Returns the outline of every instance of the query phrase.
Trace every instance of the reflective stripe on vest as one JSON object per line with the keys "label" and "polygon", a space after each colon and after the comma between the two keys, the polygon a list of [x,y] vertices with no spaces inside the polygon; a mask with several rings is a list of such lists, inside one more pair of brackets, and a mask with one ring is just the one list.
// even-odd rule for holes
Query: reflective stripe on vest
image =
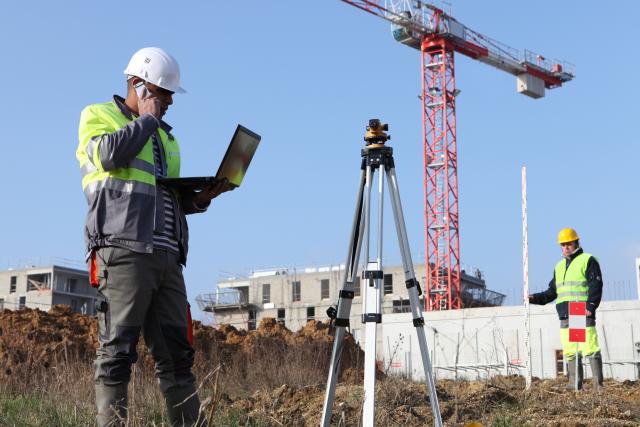
{"label": "reflective stripe on vest", "polygon": [[145,194],[151,196],[155,196],[155,185],[141,182],[123,180],[107,177],[103,179],[91,182],[85,186],[83,190],[87,198],[89,198],[98,192],[103,189],[117,190],[123,193],[134,193]]}
{"label": "reflective stripe on vest", "polygon": [[588,282],[586,276],[586,271],[588,262],[592,255],[586,253],[582,253],[573,259],[569,265],[568,270],[566,267],[566,259],[561,260],[555,267],[555,278],[557,297],[556,304],[573,301],[587,301],[588,297]]}
{"label": "reflective stripe on vest", "polygon": [[[99,151],[101,135],[115,131],[127,125],[130,121],[119,109],[114,102],[92,105],[90,111],[83,112],[83,114],[91,115],[92,120],[83,120],[84,125],[80,130],[81,145],[77,152],[82,175],[82,185],[84,193],[89,197],[99,190],[105,188],[128,192],[142,193],[151,195],[155,194],[155,169],[152,142],[152,138],[150,138],[135,158],[130,161],[126,167],[104,171],[100,159]],[[179,177],[180,163],[179,149],[176,140],[171,140],[164,130],[158,129],[165,155],[168,177]]]}

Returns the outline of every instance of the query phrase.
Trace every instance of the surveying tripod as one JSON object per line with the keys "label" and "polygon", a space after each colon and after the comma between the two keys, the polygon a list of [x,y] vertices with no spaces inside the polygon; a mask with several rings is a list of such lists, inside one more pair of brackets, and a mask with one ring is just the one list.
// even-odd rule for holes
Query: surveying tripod
{"label": "surveying tripod", "polygon": [[[366,258],[365,270],[362,275],[363,310],[362,321],[365,325],[365,350],[363,420],[362,426],[373,427],[375,418],[375,392],[377,327],[382,318],[381,310],[383,281],[382,252],[384,190],[384,177],[386,172],[405,275],[405,281],[410,301],[413,324],[416,329],[435,425],[441,427],[442,423],[424,329],[424,320],[422,316],[418,298],[421,293],[419,284],[415,277],[403,215],[395,169],[392,148],[384,144],[390,137],[386,132],[389,126],[376,119],[371,119],[364,138],[366,145],[362,150],[361,175],[346,265],[342,279],[343,287],[339,294],[337,308],[332,307],[326,311],[335,322],[336,329],[321,422],[321,427],[329,427],[332,413],[339,367],[343,346],[343,341],[349,322],[349,317],[355,289],[354,283],[358,273],[360,253],[363,245]],[[375,260],[370,259],[370,217],[371,195],[376,169],[379,173],[378,178],[377,250]]]}

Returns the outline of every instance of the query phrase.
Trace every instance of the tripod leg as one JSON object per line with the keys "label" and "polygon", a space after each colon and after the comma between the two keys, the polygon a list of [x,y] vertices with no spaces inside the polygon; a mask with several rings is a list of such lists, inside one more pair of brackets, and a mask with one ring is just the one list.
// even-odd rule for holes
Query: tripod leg
{"label": "tripod leg", "polygon": [[382,255],[383,239],[384,172],[378,164],[380,172],[378,178],[378,211],[377,248],[375,261],[370,261],[367,251],[367,268],[364,275],[367,282],[364,288],[364,305],[363,320],[366,332],[365,341],[364,399],[362,420],[365,427],[373,426],[375,422],[375,392],[377,364],[376,365],[377,333],[378,325],[381,321],[381,302],[383,279]]}
{"label": "tripod leg", "polygon": [[432,369],[424,327],[424,319],[422,315],[418,298],[420,290],[418,281],[416,279],[411,257],[403,214],[398,185],[394,167],[390,167],[387,171],[389,185],[395,222],[403,264],[405,275],[406,284],[408,291],[413,319],[413,324],[416,329],[426,380],[428,386],[430,397],[430,401],[434,418],[434,426],[442,427],[442,421],[440,412],[435,384],[432,373]]}
{"label": "tripod leg", "polygon": [[335,324],[336,328],[331,359],[323,408],[323,413],[320,426],[326,427],[330,425],[338,373],[343,346],[343,339],[349,324],[349,318],[354,292],[354,281],[358,273],[358,266],[363,236],[363,209],[365,189],[365,170],[363,169],[361,174],[353,223],[346,265],[342,281],[343,285],[339,295]]}

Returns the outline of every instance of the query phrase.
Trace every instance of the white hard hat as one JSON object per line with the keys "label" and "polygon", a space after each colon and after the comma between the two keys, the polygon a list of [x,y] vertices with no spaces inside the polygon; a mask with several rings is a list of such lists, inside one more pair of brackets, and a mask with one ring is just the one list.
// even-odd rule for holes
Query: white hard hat
{"label": "white hard hat", "polygon": [[150,83],[170,91],[178,93],[183,93],[187,92],[180,86],[180,72],[178,63],[173,57],[161,48],[153,47],[147,47],[139,50],[132,56],[127,67],[124,71],[126,75],[138,77]]}

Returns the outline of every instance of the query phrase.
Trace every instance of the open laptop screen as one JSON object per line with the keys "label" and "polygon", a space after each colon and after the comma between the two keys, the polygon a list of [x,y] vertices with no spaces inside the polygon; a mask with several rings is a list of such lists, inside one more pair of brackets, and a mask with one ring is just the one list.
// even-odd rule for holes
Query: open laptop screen
{"label": "open laptop screen", "polygon": [[215,176],[188,177],[176,178],[157,178],[158,182],[164,185],[181,190],[190,190],[199,191],[211,186],[223,179],[227,178],[230,184],[234,188],[240,186],[247,171],[249,165],[255,153],[261,138],[259,135],[253,132],[242,125],[238,125],[221,163]]}
{"label": "open laptop screen", "polygon": [[260,141],[261,137],[244,126],[238,125],[230,144],[220,165],[217,173],[215,177],[219,180],[226,178],[235,187],[240,186]]}

